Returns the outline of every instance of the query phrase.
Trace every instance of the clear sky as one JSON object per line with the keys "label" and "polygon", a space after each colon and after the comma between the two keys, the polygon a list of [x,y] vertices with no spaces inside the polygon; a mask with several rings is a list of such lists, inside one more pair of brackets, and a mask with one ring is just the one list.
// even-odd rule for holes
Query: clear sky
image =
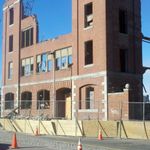
{"label": "clear sky", "polygon": [[[39,36],[40,40],[44,40],[50,38],[51,38],[64,34],[71,32],[71,23],[72,17],[71,19],[72,14],[71,9],[71,0],[34,0],[35,2],[34,1],[33,13],[37,14],[38,19],[39,23]],[[145,36],[149,36],[150,38],[150,7],[149,9],[150,4],[150,0],[141,0],[142,6],[142,14],[141,12],[142,18],[142,32]],[[149,66],[150,68],[150,44],[143,43],[143,65],[145,66]],[[150,94],[150,71],[147,71],[144,75],[144,84],[149,94]],[[4,1],[5,0],[0,0],[0,20],[1,18],[0,27],[0,47],[3,47],[2,46],[2,5]],[[1,48],[0,51],[0,61],[1,59],[2,61],[2,55]],[[1,70],[1,66],[1,60],[0,62],[0,70]],[[1,78],[1,71],[0,72],[0,80]],[[32,1],[30,0],[24,0],[27,1]]]}

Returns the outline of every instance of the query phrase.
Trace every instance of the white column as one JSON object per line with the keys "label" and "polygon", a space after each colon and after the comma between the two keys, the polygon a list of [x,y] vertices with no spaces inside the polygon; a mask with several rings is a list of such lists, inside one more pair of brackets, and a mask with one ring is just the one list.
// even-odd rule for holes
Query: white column
{"label": "white column", "polygon": [[104,77],[104,103],[105,115],[104,120],[107,121],[108,119],[108,91],[107,78],[107,72],[106,75]]}
{"label": "white column", "polygon": [[75,96],[76,96],[75,92],[76,86],[75,86],[73,78],[72,79],[72,120],[75,120],[76,116],[76,103]]}
{"label": "white column", "polygon": [[2,85],[1,90],[1,117],[3,117],[4,107],[4,96],[3,91],[4,87]]}

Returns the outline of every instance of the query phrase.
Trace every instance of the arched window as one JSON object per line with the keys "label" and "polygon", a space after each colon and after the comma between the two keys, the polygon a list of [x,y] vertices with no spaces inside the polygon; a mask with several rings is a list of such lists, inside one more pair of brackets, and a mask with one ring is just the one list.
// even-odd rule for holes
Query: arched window
{"label": "arched window", "polygon": [[37,109],[49,109],[50,105],[50,92],[47,90],[40,90],[42,91],[38,91],[37,96]]}
{"label": "arched window", "polygon": [[94,100],[95,102],[94,97],[95,93],[94,95],[95,86],[97,85],[86,85],[81,87],[80,88],[80,93],[79,97],[80,95],[79,102],[79,109],[94,109],[95,106],[94,102],[95,104]]}
{"label": "arched window", "polygon": [[5,109],[14,109],[14,94],[12,93],[7,93],[5,96]]}
{"label": "arched window", "polygon": [[32,94],[33,93],[29,92],[26,91],[22,93],[21,96],[21,109],[31,109],[32,103]]}

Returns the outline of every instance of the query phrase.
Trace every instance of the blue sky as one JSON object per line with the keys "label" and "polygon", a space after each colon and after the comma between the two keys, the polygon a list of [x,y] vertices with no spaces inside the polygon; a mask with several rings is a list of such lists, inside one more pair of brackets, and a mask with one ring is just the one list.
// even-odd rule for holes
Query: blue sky
{"label": "blue sky", "polygon": [[[149,8],[150,4],[150,0],[141,0],[142,4],[142,33],[147,36],[150,37],[150,14],[149,16],[150,10]],[[149,66],[150,68],[150,44],[144,43],[143,44],[143,65],[145,66]],[[149,94],[150,94],[150,70],[148,70],[144,75],[144,84]]]}
{"label": "blue sky", "polygon": [[[37,14],[39,22],[39,28],[40,40],[44,40],[50,38],[51,38],[65,34],[71,32],[72,28],[71,30],[71,0],[34,0],[35,2],[34,1],[33,13]],[[145,35],[150,37],[150,10],[149,8],[150,4],[150,0],[141,0],[142,6],[142,33]],[[143,43],[143,65],[146,66],[150,66],[150,44]],[[149,94],[150,94],[150,71],[147,71],[144,76],[144,84]],[[1,59],[2,61],[2,51],[1,53],[2,45],[2,22],[0,24],[0,48],[1,46],[0,53],[0,61]],[[5,0],[0,0],[0,19],[2,20],[2,5],[4,1]],[[0,62],[0,71],[2,64],[1,66],[1,60]],[[1,78],[1,70],[0,72],[0,80]],[[29,0],[24,0],[27,1]],[[59,2],[59,6],[58,4]]]}

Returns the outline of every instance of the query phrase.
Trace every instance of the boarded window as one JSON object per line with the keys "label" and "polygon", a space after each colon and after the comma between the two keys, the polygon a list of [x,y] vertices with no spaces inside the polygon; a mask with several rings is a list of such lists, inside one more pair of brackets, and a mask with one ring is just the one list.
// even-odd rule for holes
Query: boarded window
{"label": "boarded window", "polygon": [[68,48],[64,48],[56,51],[55,59],[57,60],[55,60],[56,64],[56,70],[59,70],[68,68],[72,63],[72,47],[66,47]]}
{"label": "boarded window", "polygon": [[[37,72],[45,72],[50,71],[50,66],[51,68],[50,64],[51,66],[51,60],[49,55],[45,53],[44,54],[38,55],[37,58],[36,62],[37,64]],[[49,64],[49,69],[48,67]]]}
{"label": "boarded window", "polygon": [[52,60],[52,55],[50,53],[48,56],[47,67],[47,71],[51,71],[52,69],[53,62],[52,64],[52,62],[53,58]]}
{"label": "boarded window", "polygon": [[22,59],[21,68],[21,75],[24,76],[28,76],[32,74],[33,74],[33,66],[34,62],[33,57],[28,58]]}
{"label": "boarded window", "polygon": [[84,7],[84,14],[85,12],[84,16],[85,22],[84,20],[85,24],[85,28],[88,27],[92,26],[93,24],[93,3],[88,3],[90,4],[86,4]]}

